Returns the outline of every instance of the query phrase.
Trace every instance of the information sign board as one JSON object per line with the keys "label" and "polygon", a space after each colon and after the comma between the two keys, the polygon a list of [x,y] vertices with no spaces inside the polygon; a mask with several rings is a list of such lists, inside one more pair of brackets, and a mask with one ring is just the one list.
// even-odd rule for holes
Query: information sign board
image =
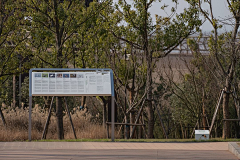
{"label": "information sign board", "polygon": [[113,72],[111,69],[87,68],[79,69],[81,68],[33,68],[29,70],[29,124],[28,133],[29,131],[28,138],[31,142],[31,133],[32,123],[31,119],[32,109],[32,96],[91,96],[111,96],[111,138],[114,142],[115,123],[114,122],[115,118],[114,87]]}
{"label": "information sign board", "polygon": [[111,80],[110,71],[106,71],[102,72],[100,71],[98,72],[32,72],[32,94],[33,96],[50,95],[55,95],[53,96],[59,95],[63,96],[80,95],[111,95]]}

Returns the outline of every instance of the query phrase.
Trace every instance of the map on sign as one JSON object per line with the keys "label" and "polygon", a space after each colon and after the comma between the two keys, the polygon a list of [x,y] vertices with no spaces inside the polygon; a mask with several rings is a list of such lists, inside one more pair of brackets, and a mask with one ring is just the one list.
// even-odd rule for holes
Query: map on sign
{"label": "map on sign", "polygon": [[85,95],[111,95],[111,89],[110,72],[103,72],[32,72],[32,95]]}

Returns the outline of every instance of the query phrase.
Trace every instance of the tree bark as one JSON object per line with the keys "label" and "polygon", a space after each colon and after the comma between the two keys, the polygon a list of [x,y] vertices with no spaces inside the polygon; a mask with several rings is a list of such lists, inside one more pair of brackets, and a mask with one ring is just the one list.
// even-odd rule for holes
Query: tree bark
{"label": "tree bark", "polygon": [[[54,16],[55,24],[55,38],[56,42],[57,60],[57,68],[62,68],[63,66],[62,61],[63,63],[63,60],[62,55],[63,57],[62,50],[62,44],[64,28],[65,26],[60,24],[60,21],[58,15],[59,14],[58,10],[58,6],[59,2],[56,0],[54,0],[53,3]],[[57,129],[58,139],[64,139],[63,124],[63,112],[62,101],[62,97],[56,97],[56,107],[57,125]]]}
{"label": "tree bark", "polygon": [[62,101],[62,97],[56,97],[56,111],[57,123],[57,127],[58,139],[64,139],[63,124],[63,112]]}
{"label": "tree bark", "polygon": [[86,102],[86,96],[82,96],[81,105],[82,107],[86,107],[84,106]]}
{"label": "tree bark", "polygon": [[147,101],[147,105],[148,123],[148,138],[153,138],[154,122],[154,114],[152,102],[152,54],[151,50],[149,53],[148,31],[148,28],[147,23],[148,25],[147,19],[148,21],[148,6],[147,1],[145,1],[144,8],[145,9],[144,14],[144,20],[143,37],[143,41],[144,41],[143,45],[144,53],[146,57],[147,65],[147,74],[146,83]]}
{"label": "tree bark", "polygon": [[[134,113],[135,115],[135,110],[131,110],[130,113],[130,118],[129,116],[130,120],[130,124],[134,124],[135,122],[135,117]],[[133,102],[133,98],[135,93],[133,89],[132,89],[130,90],[129,91],[129,96],[130,106],[131,106]],[[130,126],[129,132],[131,135],[133,128],[133,126]],[[134,80],[133,82],[133,87],[134,85]],[[133,137],[130,138],[134,138],[135,134]]]}
{"label": "tree bark", "polygon": [[203,87],[203,91],[202,104],[202,119],[203,129],[206,130],[207,128],[206,114],[205,97],[206,99],[205,91]]}
{"label": "tree bark", "polygon": [[[227,93],[225,92],[223,96],[223,119],[229,119],[229,97],[230,97],[229,93]],[[230,121],[226,121],[224,122],[223,123],[223,133],[222,138],[229,138],[230,132]]]}
{"label": "tree bark", "polygon": [[[131,110],[133,111],[130,111],[130,124],[133,124],[135,123],[135,115],[136,111],[135,110]],[[130,134],[130,138],[135,138],[135,134],[136,130],[134,128],[137,126],[133,126],[131,125],[130,128],[130,132],[129,130]],[[134,129],[134,133],[131,132],[133,132]],[[132,134],[132,137],[131,135]]]}
{"label": "tree bark", "polygon": [[106,124],[107,110],[108,104],[108,100],[107,100],[102,96],[99,97],[102,99],[103,105],[103,129],[106,129]]}
{"label": "tree bark", "polygon": [[206,111],[205,104],[203,104],[202,108],[203,106],[202,111],[203,112],[202,119],[203,129],[206,130],[208,126],[207,127],[206,115]]}
{"label": "tree bark", "polygon": [[5,126],[6,126],[6,122],[3,114],[1,109],[1,105],[0,107],[0,114],[2,121],[4,125]]}
{"label": "tree bark", "polygon": [[154,113],[152,103],[152,71],[151,66],[152,62],[151,58],[152,60],[151,56],[148,55],[147,60],[147,81],[146,83],[147,97],[148,102],[147,100],[148,107],[147,105],[148,122],[148,138],[153,138],[154,122]]}
{"label": "tree bark", "polygon": [[104,103],[103,108],[103,129],[107,128],[106,127],[106,113],[107,103]]}
{"label": "tree bark", "polygon": [[[16,106],[16,75],[13,75],[13,102],[12,107],[15,108]],[[19,107],[20,107],[20,106],[19,105]]]}
{"label": "tree bark", "polygon": [[[229,103],[231,88],[231,84],[233,79],[233,75],[235,66],[235,62],[236,62],[234,59],[233,61],[230,68],[229,72],[226,79],[225,86],[225,91],[223,95],[223,119],[228,119],[230,118],[229,107]],[[225,121],[223,124],[223,131],[222,138],[230,138],[230,121]]]}

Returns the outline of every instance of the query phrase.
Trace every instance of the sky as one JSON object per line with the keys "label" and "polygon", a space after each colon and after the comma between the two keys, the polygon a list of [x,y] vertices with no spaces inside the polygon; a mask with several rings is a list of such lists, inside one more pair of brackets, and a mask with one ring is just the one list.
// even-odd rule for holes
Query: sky
{"label": "sky", "polygon": [[[174,7],[172,0],[163,0],[160,2],[156,1],[158,2],[154,2],[150,9],[150,12],[154,22],[155,20],[155,14],[159,15],[160,16],[167,16],[171,14],[170,10],[173,5]],[[213,8],[213,13],[215,17],[221,20],[225,20],[232,16],[230,12],[229,13],[228,6],[226,0],[212,0]],[[184,9],[188,7],[188,3],[184,0],[178,0],[177,13],[181,13]],[[201,28],[203,32],[209,32],[213,29],[212,28],[209,22],[206,21]],[[223,25],[222,32],[231,30],[233,28],[229,25],[225,25],[227,24]],[[162,9],[160,9],[163,4],[169,5],[168,9],[165,10],[167,11],[163,11]],[[208,5],[204,4],[203,7],[203,9],[207,9],[209,8]],[[130,3],[129,4],[133,2],[133,0],[125,0]],[[119,1],[118,0],[114,0],[115,3]]]}

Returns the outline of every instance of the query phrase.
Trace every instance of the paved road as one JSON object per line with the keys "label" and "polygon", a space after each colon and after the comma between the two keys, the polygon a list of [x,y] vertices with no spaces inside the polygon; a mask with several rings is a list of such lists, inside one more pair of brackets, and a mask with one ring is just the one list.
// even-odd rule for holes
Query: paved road
{"label": "paved road", "polygon": [[115,142],[0,142],[0,159],[8,160],[9,159],[67,159],[65,160],[74,159],[74,160],[81,159],[150,159],[190,159],[208,159],[231,160],[235,160],[237,159],[233,154],[228,151],[228,142],[218,142],[210,143],[206,142],[202,143],[137,143]]}

